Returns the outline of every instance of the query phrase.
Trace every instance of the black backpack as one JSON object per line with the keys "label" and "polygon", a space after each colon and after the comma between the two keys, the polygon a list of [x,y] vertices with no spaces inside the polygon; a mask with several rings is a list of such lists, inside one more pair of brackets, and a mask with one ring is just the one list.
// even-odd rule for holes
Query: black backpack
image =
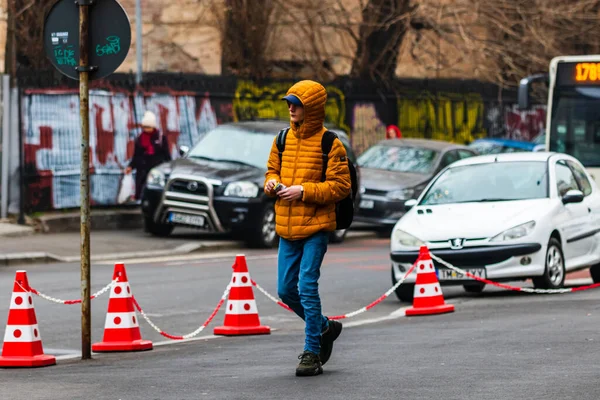
{"label": "black backpack", "polygon": [[[355,201],[358,192],[357,175],[356,168],[347,156],[351,180],[351,192],[347,197],[336,203],[336,230],[341,230],[349,228],[353,220],[354,213]],[[334,132],[326,131],[323,136],[321,145],[322,149],[322,157],[323,161],[321,182],[325,182],[328,160],[328,155],[331,151],[334,140],[339,138]],[[287,134],[290,128],[289,127],[280,131],[277,137],[276,144],[279,152],[280,166],[285,145]]]}

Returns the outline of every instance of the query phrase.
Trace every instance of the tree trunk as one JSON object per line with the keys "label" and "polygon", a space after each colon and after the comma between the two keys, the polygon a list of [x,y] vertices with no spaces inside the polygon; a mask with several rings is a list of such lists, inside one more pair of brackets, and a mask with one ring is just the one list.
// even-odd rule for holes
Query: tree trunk
{"label": "tree trunk", "polygon": [[358,78],[387,81],[394,77],[399,55],[400,47],[408,29],[410,19],[406,17],[413,11],[410,0],[369,0],[362,12],[363,23],[361,24],[356,55],[352,66],[351,75]]}
{"label": "tree trunk", "polygon": [[222,75],[236,75],[259,79],[265,77],[269,71],[266,52],[268,47],[270,36],[273,30],[269,20],[274,8],[274,2],[270,0],[226,0],[226,9],[223,29],[222,52]]}
{"label": "tree trunk", "polygon": [[5,71],[14,78],[18,70],[22,68],[39,70],[51,66],[45,55],[43,44],[43,32],[45,16],[55,2],[46,0],[36,0],[32,1],[20,0],[7,0],[8,15],[7,34],[7,38],[5,50]]}

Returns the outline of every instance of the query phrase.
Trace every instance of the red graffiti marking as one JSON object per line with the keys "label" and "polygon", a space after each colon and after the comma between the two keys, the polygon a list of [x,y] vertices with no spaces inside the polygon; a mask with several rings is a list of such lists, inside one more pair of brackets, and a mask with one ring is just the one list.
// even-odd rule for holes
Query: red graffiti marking
{"label": "red graffiti marking", "polygon": [[[158,104],[160,126],[164,127],[163,133],[166,137],[169,145],[169,149],[173,150],[174,147],[176,147],[179,139],[180,131],[176,130],[169,130],[168,125],[169,109],[161,104]],[[175,101],[176,107],[176,112],[177,118],[180,114],[179,102]]]}
{"label": "red graffiti marking", "polygon": [[530,141],[545,130],[546,118],[546,107],[539,107],[529,111],[522,112],[515,109],[506,111],[506,121],[507,135],[510,139]]}
{"label": "red graffiti marking", "polygon": [[[36,160],[36,154],[38,150],[43,149],[52,149],[53,145],[53,131],[51,127],[47,126],[40,126],[40,144],[38,145],[24,143],[24,160],[26,165],[31,165],[35,168],[37,168],[38,164]],[[39,171],[41,176],[42,175],[46,174],[51,175],[51,172],[47,170],[43,171]]]}
{"label": "red graffiti marking", "polygon": [[[95,116],[94,121],[96,129],[96,146],[95,151],[98,162],[101,165],[106,165],[109,155],[114,154],[114,143],[115,139],[114,124],[113,126],[113,130],[105,130],[103,123],[103,115],[106,110],[102,107],[94,103],[93,110]],[[110,103],[110,120],[114,122],[114,108],[112,100]]]}
{"label": "red graffiti marking", "polygon": [[[29,206],[35,208],[43,203],[48,204],[52,204],[52,195],[53,191],[52,178],[52,170],[38,170],[38,163],[36,157],[38,150],[43,149],[51,150],[53,146],[53,131],[51,127],[47,126],[40,126],[40,141],[39,145],[24,143],[24,156],[26,180],[27,181],[26,202]],[[36,170],[37,177],[29,177],[27,171]]]}

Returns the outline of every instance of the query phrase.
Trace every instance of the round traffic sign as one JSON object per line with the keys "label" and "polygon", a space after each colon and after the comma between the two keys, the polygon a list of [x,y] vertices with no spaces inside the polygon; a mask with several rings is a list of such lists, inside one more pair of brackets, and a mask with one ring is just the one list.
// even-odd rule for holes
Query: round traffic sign
{"label": "round traffic sign", "polygon": [[[89,79],[100,79],[114,72],[123,62],[128,54],[131,43],[131,27],[129,19],[123,7],[115,0],[93,0],[89,6],[89,45],[88,49],[89,59],[88,65],[95,68],[90,71]],[[79,65],[79,3],[75,0],[59,0],[53,7],[46,18],[44,28],[44,47],[46,55],[54,66],[63,74],[70,78],[78,80],[80,75],[77,69]]]}

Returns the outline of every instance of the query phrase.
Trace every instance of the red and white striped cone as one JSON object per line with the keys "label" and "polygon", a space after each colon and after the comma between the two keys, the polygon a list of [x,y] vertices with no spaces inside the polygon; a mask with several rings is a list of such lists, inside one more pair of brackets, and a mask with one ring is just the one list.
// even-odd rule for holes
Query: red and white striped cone
{"label": "red and white striped cone", "polygon": [[114,271],[113,280],[117,280],[111,291],[108,306],[103,341],[92,345],[92,351],[97,352],[110,352],[151,350],[154,344],[148,340],[142,340],[138,321],[133,302],[131,289],[127,277],[124,264],[116,263]]}
{"label": "red and white striped cone", "polygon": [[424,315],[428,315],[446,313],[454,311],[454,305],[450,304],[446,304],[443,295],[429,251],[426,246],[422,246],[417,260],[417,274],[414,292],[413,307],[405,311],[406,316]]}
{"label": "red and white striped cone", "polygon": [[233,267],[233,271],[231,285],[224,322],[224,326],[214,327],[214,334],[230,336],[235,335],[270,334],[270,327],[261,325],[248,269],[244,255],[237,255]]}
{"label": "red and white striped cone", "polygon": [[38,325],[26,272],[24,271],[17,271],[10,305],[7,324],[2,352],[0,359],[0,367],[40,367],[54,365],[56,364],[56,357],[44,354],[40,331]]}

